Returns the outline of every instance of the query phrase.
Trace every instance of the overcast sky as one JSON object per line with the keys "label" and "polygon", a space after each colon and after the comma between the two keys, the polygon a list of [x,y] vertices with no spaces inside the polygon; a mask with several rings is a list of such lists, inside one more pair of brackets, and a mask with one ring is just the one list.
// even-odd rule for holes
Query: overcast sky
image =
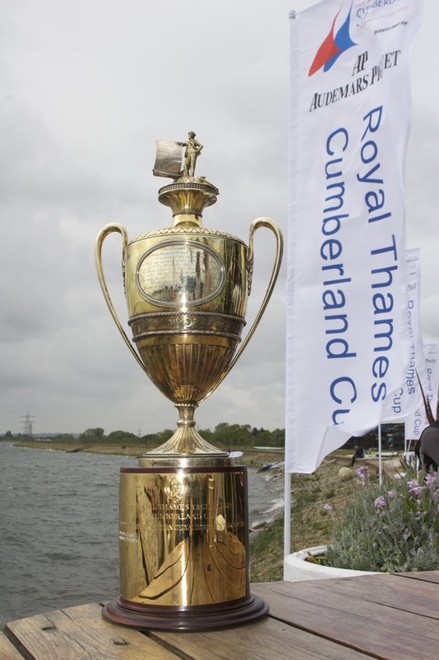
{"label": "overcast sky", "polygon": [[[288,12],[314,3],[304,0],[224,0],[218,3],[200,0],[0,0],[0,170],[1,245],[0,274],[0,431],[21,432],[25,414],[31,414],[35,432],[80,432],[90,427],[102,426],[106,433],[120,429],[143,434],[176,427],[177,411],[152,385],[127,350],[107,310],[97,280],[93,254],[96,234],[108,222],[123,223],[131,240],[143,232],[171,225],[171,211],[157,202],[157,189],[167,182],[152,175],[156,139],[183,140],[191,129],[205,146],[196,168],[221,190],[217,204],[204,212],[205,226],[231,232],[248,242],[248,227],[255,217],[268,215],[287,231],[287,154]],[[437,216],[439,207],[439,50],[436,39],[439,5],[435,0],[425,0],[424,17],[413,54],[413,123],[407,161],[407,201],[408,247],[421,247],[422,289],[422,323],[424,336],[439,336],[439,237]],[[275,293],[257,333],[233,371],[209,400],[201,404],[196,416],[200,428],[213,428],[222,421],[272,429],[284,427],[285,331],[285,264]],[[262,229],[256,241],[255,284],[249,303],[249,321],[255,315],[269,275],[275,242]],[[120,238],[115,234],[108,239],[104,256],[108,281],[122,321],[126,322],[120,267]]]}

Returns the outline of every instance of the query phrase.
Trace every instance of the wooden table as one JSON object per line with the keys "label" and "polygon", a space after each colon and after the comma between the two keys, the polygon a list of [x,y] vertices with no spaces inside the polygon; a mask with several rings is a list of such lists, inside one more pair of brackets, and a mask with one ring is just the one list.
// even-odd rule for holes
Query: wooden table
{"label": "wooden table", "polygon": [[71,607],[38,615],[8,623],[0,637],[0,659],[31,658],[38,660],[63,660],[80,658],[169,660],[177,658],[204,660],[215,658],[239,660],[257,660],[327,658],[338,660],[369,657],[422,660],[439,658],[439,572],[392,575],[385,574],[351,578],[256,584],[252,585],[252,592],[263,597],[270,605],[270,615],[262,621],[220,631],[197,633],[150,632],[146,633],[105,622],[101,616],[101,606],[95,603]]}

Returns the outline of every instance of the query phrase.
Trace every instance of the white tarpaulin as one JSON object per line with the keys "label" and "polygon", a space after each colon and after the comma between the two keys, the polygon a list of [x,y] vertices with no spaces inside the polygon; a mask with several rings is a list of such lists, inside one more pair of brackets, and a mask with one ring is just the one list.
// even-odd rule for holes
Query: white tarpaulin
{"label": "white tarpaulin", "polygon": [[327,0],[291,17],[290,138],[289,192],[286,447],[286,472],[308,473],[314,471],[325,455],[342,445],[352,435],[361,435],[380,423],[386,398],[403,384],[409,357],[409,340],[407,331],[405,253],[404,163],[410,119],[409,56],[422,4],[421,0],[380,0],[373,2],[358,0]]}

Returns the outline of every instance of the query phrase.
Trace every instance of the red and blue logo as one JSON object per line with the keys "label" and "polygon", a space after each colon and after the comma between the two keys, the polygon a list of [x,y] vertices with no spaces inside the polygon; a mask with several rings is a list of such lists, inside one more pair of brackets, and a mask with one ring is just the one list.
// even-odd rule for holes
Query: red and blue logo
{"label": "red and blue logo", "polygon": [[342,10],[337,13],[334,18],[328,35],[321,45],[316,54],[308,73],[309,77],[322,68],[324,72],[327,72],[344,52],[357,44],[351,40],[349,31],[353,1],[352,2],[347,17],[335,34],[335,24]]}

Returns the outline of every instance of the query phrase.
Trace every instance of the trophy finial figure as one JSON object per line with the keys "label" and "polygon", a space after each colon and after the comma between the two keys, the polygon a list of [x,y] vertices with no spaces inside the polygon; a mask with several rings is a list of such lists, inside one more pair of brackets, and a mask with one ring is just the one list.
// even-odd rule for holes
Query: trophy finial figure
{"label": "trophy finial figure", "polygon": [[[176,179],[183,177],[189,177],[193,178],[195,174],[196,161],[204,146],[196,139],[196,132],[190,131],[186,142],[181,142],[165,140],[156,140],[156,158],[153,171],[154,176],[161,176]],[[183,164],[183,147],[185,147]]]}
{"label": "trophy finial figure", "polygon": [[195,176],[196,161],[204,146],[196,138],[196,132],[188,131],[187,142],[156,140],[156,158],[153,170],[153,175],[171,178],[174,182],[159,189],[159,201],[172,209],[174,226],[180,224],[190,224],[196,226],[201,226],[202,213],[204,208],[215,203],[220,191],[203,176]]}
{"label": "trophy finial figure", "polygon": [[195,132],[191,131],[188,134],[188,138],[187,142],[182,145],[186,147],[185,154],[185,159],[184,166],[183,175],[193,177],[195,172],[196,161],[202,150],[203,146],[200,142],[196,140],[196,136]]}

